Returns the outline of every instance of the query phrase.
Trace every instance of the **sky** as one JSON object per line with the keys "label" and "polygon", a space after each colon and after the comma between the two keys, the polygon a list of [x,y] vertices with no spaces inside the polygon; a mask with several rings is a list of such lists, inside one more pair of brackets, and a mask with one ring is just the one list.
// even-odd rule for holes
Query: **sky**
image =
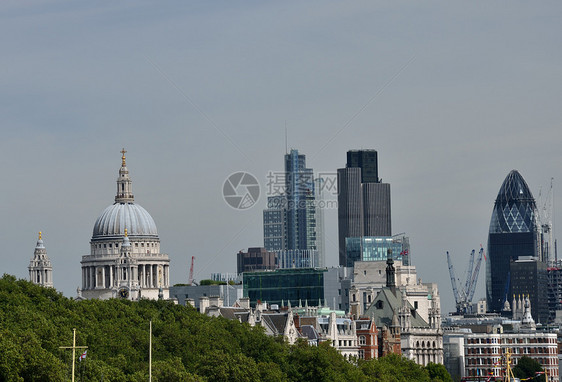
{"label": "sky", "polygon": [[[562,32],[562,3],[555,1],[534,2],[282,1],[165,1],[84,2],[47,0],[43,1],[3,1],[0,5],[0,112],[2,117],[0,147],[2,188],[0,271],[24,278],[40,231],[53,266],[55,287],[70,298],[81,283],[80,256],[88,254],[93,225],[100,213],[114,200],[122,147],[126,148],[135,199],[156,221],[163,251],[171,257],[171,283],[187,283],[191,258],[195,255],[195,279],[209,278],[211,272],[236,272],[236,252],[263,244],[262,212],[267,194],[266,174],[283,169],[286,128],[288,146],[306,155],[308,168],[329,173],[344,166],[349,149],[377,149],[379,158],[379,177],[391,184],[393,233],[405,232],[410,238],[412,261],[424,282],[438,282],[444,313],[455,309],[445,255],[449,250],[461,279],[471,250],[485,244],[494,200],[509,170],[518,169],[542,207],[553,179],[554,231],[562,220],[561,162]],[[222,198],[223,182],[238,170],[251,173],[262,183],[260,198],[253,207],[243,210],[232,209]],[[325,210],[326,265],[337,266],[337,209]],[[484,297],[485,269],[482,265],[475,299]]]}

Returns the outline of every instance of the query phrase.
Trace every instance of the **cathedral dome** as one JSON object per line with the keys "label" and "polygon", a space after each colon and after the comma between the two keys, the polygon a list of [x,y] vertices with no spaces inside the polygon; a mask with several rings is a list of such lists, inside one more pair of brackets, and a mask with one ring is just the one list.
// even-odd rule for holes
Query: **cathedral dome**
{"label": "cathedral dome", "polygon": [[134,197],[132,191],[132,182],[129,176],[129,172],[126,166],[125,155],[126,151],[122,149],[122,163],[117,181],[117,193],[115,199],[115,203],[104,210],[95,222],[94,226],[92,239],[98,239],[125,235],[126,228],[129,236],[158,236],[156,225],[152,217],[144,208],[139,205],[134,203]]}
{"label": "cathedral dome", "polygon": [[156,225],[152,217],[144,208],[137,204],[131,203],[115,203],[104,210],[95,222],[92,239],[109,236],[124,236],[126,228],[129,236],[158,236]]}

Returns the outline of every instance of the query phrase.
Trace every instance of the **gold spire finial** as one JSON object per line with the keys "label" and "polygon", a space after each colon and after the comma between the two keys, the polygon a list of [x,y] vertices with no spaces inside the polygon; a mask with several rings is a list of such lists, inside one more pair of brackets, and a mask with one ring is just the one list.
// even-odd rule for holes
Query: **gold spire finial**
{"label": "gold spire finial", "polygon": [[42,240],[42,233],[43,232],[39,231],[39,240]]}
{"label": "gold spire finial", "polygon": [[126,228],[125,227],[124,233],[125,237],[128,237],[128,232]]}
{"label": "gold spire finial", "polygon": [[127,152],[123,147],[121,151],[122,155],[122,167],[126,167],[126,160],[125,153]]}

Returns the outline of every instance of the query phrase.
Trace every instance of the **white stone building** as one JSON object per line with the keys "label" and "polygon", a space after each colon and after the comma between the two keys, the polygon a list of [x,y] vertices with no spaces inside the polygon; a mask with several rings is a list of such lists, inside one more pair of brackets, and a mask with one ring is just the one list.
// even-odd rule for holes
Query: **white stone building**
{"label": "white stone building", "polygon": [[39,232],[39,237],[35,249],[34,253],[34,257],[32,258],[28,267],[29,271],[29,277],[31,282],[35,284],[41,285],[45,287],[53,287],[52,266],[51,262],[47,255],[46,249],[43,242],[42,238],[42,234],[43,233]]}
{"label": "white stone building", "polygon": [[[361,317],[373,301],[375,297],[382,288],[386,286],[386,269],[387,265],[385,261],[355,261],[353,269],[353,279],[351,288],[349,292],[349,299],[350,313],[356,317]],[[421,286],[421,280],[417,281],[417,272],[415,266],[409,266],[403,265],[401,261],[394,262],[395,272],[396,287],[408,286],[409,299],[423,299],[427,286]],[[423,315],[427,321],[427,310]],[[424,296],[427,297],[427,292]]]}
{"label": "white stone building", "polygon": [[440,300],[437,285],[433,283],[423,284],[420,279],[419,283],[405,282],[399,287],[396,282],[394,260],[388,258],[385,272],[386,286],[380,289],[363,315],[374,320],[378,328],[389,327],[399,327],[401,352],[404,356],[423,366],[430,362],[443,364],[443,331],[441,327]]}
{"label": "white stone building", "polygon": [[512,355],[512,368],[523,355],[538,361],[548,373],[548,382],[559,381],[558,369],[557,334],[533,331],[514,333],[503,333],[503,328],[498,324],[497,333],[474,333],[466,335],[464,347],[465,353],[465,374],[470,377],[479,376],[501,376],[505,367],[503,359],[508,349]]}
{"label": "white stone building", "polygon": [[144,208],[134,202],[131,179],[126,165],[125,156],[126,151],[122,149],[122,163],[117,181],[117,192],[114,203],[105,209],[97,219],[94,225],[93,233],[90,244],[90,254],[82,256],[82,288],[78,293],[84,298],[97,298],[101,299],[116,298],[122,298],[134,300],[141,298],[155,299],[160,298],[169,299],[169,256],[160,252],[160,241],[154,220]]}

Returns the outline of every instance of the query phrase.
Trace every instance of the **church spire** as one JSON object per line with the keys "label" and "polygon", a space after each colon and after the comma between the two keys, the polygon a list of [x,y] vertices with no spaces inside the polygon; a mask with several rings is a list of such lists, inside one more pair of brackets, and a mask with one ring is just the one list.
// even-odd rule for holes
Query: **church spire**
{"label": "church spire", "polygon": [[52,267],[51,262],[47,255],[46,249],[43,242],[42,237],[42,232],[39,232],[38,238],[34,253],[34,257],[32,258],[28,267],[30,280],[33,283],[41,285],[47,287],[53,287],[52,271]]}
{"label": "church spire", "polygon": [[119,171],[119,176],[117,180],[117,193],[115,199],[115,203],[130,203],[134,202],[134,196],[132,193],[132,182],[129,176],[129,172],[126,166],[126,160],[125,153],[127,152],[124,148],[121,150],[122,156],[122,165]]}

